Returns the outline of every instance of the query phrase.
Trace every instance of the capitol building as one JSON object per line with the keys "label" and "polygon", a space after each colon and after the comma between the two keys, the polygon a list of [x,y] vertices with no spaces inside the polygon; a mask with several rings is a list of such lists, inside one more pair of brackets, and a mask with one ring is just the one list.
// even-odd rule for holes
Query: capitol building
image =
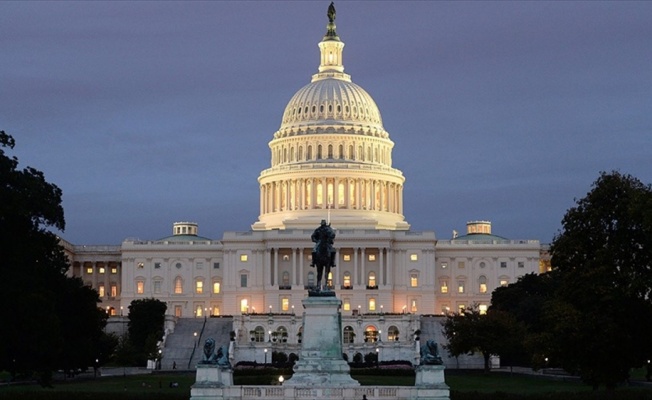
{"label": "capitol building", "polygon": [[[111,320],[124,317],[132,300],[155,298],[167,303],[166,334],[171,334],[182,320],[228,319],[243,349],[253,343],[275,342],[291,344],[300,342],[302,299],[307,298],[307,288],[316,284],[316,270],[310,266],[313,244],[309,237],[322,220],[327,220],[335,231],[336,266],[327,279],[341,301],[345,343],[360,345],[375,341],[410,342],[422,316],[442,315],[472,306],[487,310],[493,289],[515,282],[522,275],[546,271],[545,248],[536,240],[512,240],[493,234],[491,221],[469,221],[465,233],[441,240],[431,231],[411,231],[404,206],[403,190],[406,179],[391,158],[395,143],[384,128],[381,112],[371,96],[344,71],[344,46],[332,17],[314,55],[319,67],[308,83],[294,94],[280,114],[280,127],[269,136],[270,164],[259,176],[260,200],[259,214],[248,232],[225,232],[220,239],[203,237],[198,222],[171,222],[171,234],[148,240],[127,239],[117,246],[76,245],[62,241],[72,264],[69,272],[97,290]],[[253,349],[247,357],[259,358],[262,354]]]}

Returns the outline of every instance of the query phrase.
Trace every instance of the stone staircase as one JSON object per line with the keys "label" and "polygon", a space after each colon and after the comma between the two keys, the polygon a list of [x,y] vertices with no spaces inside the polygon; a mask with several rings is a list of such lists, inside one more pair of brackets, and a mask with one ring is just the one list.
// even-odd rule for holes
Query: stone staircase
{"label": "stone staircase", "polygon": [[233,321],[231,317],[223,318],[179,318],[176,323],[173,333],[169,334],[166,339],[162,355],[161,366],[162,369],[172,369],[175,364],[177,369],[184,370],[192,370],[196,369],[196,365],[202,360],[203,350],[203,346],[206,339],[213,338],[216,342],[216,347],[229,343],[230,337],[229,333],[232,329]]}

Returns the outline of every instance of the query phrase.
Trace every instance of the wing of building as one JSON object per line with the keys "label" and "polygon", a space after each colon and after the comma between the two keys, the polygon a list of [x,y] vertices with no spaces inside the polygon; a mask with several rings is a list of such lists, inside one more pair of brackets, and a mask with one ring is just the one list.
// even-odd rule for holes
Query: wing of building
{"label": "wing of building", "polygon": [[[174,222],[172,235],[155,240],[126,240],[119,246],[80,246],[64,243],[72,262],[71,272],[99,291],[104,306],[111,315],[120,316],[133,300],[154,297],[167,303],[169,315],[179,318],[232,315],[236,318],[245,315],[294,315],[316,278],[316,271],[310,266],[312,246],[311,233],[323,218],[328,220],[336,231],[336,267],[328,278],[342,302],[343,317],[373,316],[344,328],[351,341],[364,341],[384,329],[390,340],[411,339],[410,327],[399,322],[384,328],[379,316],[441,314],[476,304],[483,310],[489,305],[491,293],[496,287],[516,281],[522,275],[541,272],[540,243],[535,240],[510,240],[493,234],[489,221],[467,222],[467,234],[439,241],[433,231],[412,231],[405,217],[403,202],[404,175],[392,163],[393,142],[383,125],[380,111],[371,96],[344,72],[344,47],[331,20],[319,47],[318,71],[290,100],[283,111],[280,127],[270,136],[271,166],[259,173],[260,207],[258,218],[248,232],[226,232],[219,241],[200,236],[197,223]],[[279,326],[260,328],[255,324],[241,328],[246,340],[258,341]],[[282,329],[296,342],[300,324],[287,323]]]}

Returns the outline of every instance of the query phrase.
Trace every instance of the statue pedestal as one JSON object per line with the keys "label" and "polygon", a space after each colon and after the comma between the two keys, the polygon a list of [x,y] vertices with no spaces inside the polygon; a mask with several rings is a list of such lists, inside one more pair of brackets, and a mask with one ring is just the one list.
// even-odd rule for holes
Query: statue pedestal
{"label": "statue pedestal", "polygon": [[224,391],[233,386],[233,370],[229,367],[221,366],[214,364],[198,364],[196,374],[196,382],[191,388],[191,400],[195,400],[224,399]]}
{"label": "statue pedestal", "polygon": [[445,367],[442,365],[420,365],[416,367],[416,373],[415,386],[420,387],[426,386],[431,387],[440,387],[448,389],[448,387],[445,383],[445,379],[444,374]]}
{"label": "statue pedestal", "polygon": [[341,316],[339,309],[342,302],[334,296],[309,297],[301,301],[304,307],[302,345],[299,358],[294,367],[294,373],[292,377],[284,382],[282,386],[359,386],[359,382],[351,378],[348,363],[342,359]]}

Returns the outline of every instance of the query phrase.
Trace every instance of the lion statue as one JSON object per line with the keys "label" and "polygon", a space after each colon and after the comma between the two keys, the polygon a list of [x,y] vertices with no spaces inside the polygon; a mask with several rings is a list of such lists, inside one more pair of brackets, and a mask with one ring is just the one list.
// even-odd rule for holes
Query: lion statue
{"label": "lion statue", "polygon": [[442,365],[443,361],[439,354],[437,343],[431,339],[421,346],[420,353],[420,365]]}
{"label": "lion statue", "polygon": [[212,338],[207,338],[204,344],[202,364],[212,364],[216,363],[215,344],[215,340]]}
{"label": "lion statue", "polygon": [[229,359],[228,346],[224,345],[223,345],[218,349],[217,354],[217,365],[224,367],[230,367],[231,365]]}

